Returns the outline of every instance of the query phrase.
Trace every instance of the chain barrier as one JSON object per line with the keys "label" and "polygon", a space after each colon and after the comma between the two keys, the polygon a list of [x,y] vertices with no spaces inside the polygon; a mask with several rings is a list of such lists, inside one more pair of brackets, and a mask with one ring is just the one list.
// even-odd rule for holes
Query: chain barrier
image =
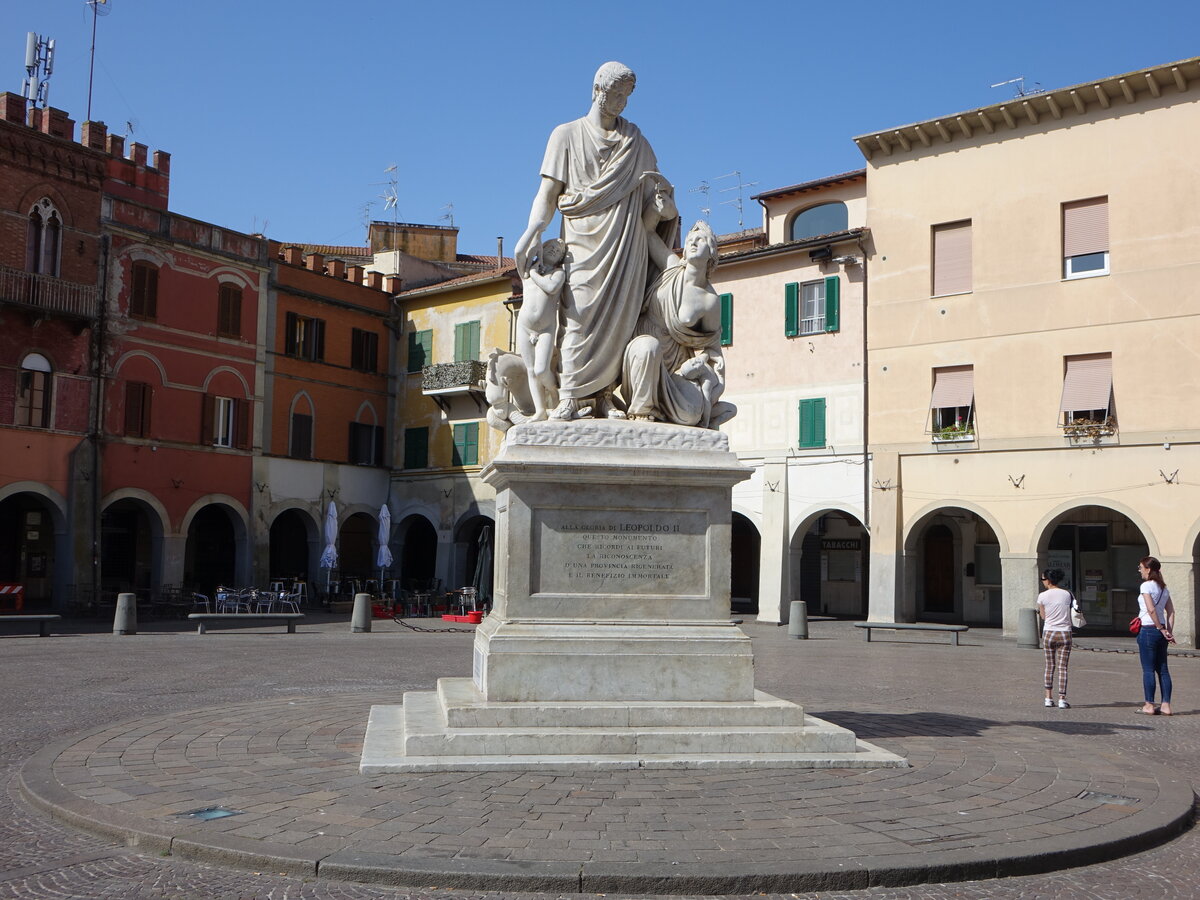
{"label": "chain barrier", "polygon": [[424,633],[474,633],[476,629],[453,628],[426,628],[411,624],[403,620],[401,616],[393,616],[392,619],[395,623],[415,632]]}

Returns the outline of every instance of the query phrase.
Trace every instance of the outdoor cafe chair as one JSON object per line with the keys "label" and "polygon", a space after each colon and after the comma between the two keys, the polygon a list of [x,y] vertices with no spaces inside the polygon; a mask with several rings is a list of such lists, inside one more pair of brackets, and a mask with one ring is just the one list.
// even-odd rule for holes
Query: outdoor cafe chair
{"label": "outdoor cafe chair", "polygon": [[291,593],[279,593],[277,601],[280,612],[289,612],[297,614],[300,612],[300,593],[298,590]]}
{"label": "outdoor cafe chair", "polygon": [[210,598],[206,595],[198,592],[192,592],[192,612],[198,612],[202,611],[206,613],[212,613]]}

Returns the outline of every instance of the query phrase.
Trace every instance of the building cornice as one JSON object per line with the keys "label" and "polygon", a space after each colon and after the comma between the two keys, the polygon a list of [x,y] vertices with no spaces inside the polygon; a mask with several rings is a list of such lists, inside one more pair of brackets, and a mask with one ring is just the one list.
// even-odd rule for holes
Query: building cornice
{"label": "building cornice", "polygon": [[1100,110],[1116,116],[1124,107],[1132,107],[1149,99],[1156,100],[1169,92],[1184,93],[1200,80],[1200,56],[1064,88],[1019,96],[1007,101],[939,118],[865,134],[853,139],[867,160],[879,155],[886,157],[899,152],[936,152],[946,145],[973,138],[977,135],[995,135],[1028,127],[1045,128],[1062,120]]}

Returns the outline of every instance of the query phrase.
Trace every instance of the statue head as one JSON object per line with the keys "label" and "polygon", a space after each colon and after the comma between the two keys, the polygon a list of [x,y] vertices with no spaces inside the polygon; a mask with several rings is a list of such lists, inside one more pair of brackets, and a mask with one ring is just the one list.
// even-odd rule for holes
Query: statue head
{"label": "statue head", "polygon": [[603,112],[617,117],[623,111],[626,101],[636,85],[636,75],[630,68],[619,62],[610,61],[601,65],[595,74],[593,88],[593,102],[598,102]]}
{"label": "statue head", "polygon": [[546,268],[555,268],[562,262],[566,253],[566,242],[559,237],[544,241],[541,246],[538,257],[539,264]]}
{"label": "statue head", "polygon": [[689,231],[683,243],[683,251],[686,262],[705,260],[707,278],[711,278],[717,267],[718,261],[718,249],[716,237],[708,223],[703,220],[698,220]]}

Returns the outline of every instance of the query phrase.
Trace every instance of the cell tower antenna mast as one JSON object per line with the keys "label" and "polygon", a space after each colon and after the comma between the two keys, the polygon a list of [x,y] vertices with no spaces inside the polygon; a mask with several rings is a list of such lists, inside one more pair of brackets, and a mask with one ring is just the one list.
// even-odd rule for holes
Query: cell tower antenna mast
{"label": "cell tower antenna mast", "polygon": [[734,170],[733,172],[720,176],[716,180],[728,178],[737,178],[737,184],[731,187],[719,189],[719,192],[739,191],[737,197],[733,199],[722,201],[722,205],[732,205],[738,210],[738,226],[740,230],[744,227],[743,204],[743,192],[745,188],[752,187],[758,184],[758,182],[743,182],[741,170]]}
{"label": "cell tower antenna mast", "polygon": [[108,0],[86,0],[88,6],[92,7],[93,21],[91,47],[90,53],[87,113],[87,121],[91,121],[91,116],[94,68],[97,18],[101,16],[107,16],[111,11]]}
{"label": "cell tower antenna mast", "polygon": [[25,60],[26,77],[24,80],[22,94],[34,107],[46,107],[48,100],[49,80],[53,70],[55,43],[54,39],[42,37],[33,32],[28,32],[27,37]]}

